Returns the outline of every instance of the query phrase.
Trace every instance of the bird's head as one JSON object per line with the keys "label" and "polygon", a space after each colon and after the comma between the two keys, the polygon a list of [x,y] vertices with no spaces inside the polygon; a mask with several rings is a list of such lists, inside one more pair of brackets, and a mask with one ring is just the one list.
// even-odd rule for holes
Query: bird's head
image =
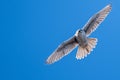
{"label": "bird's head", "polygon": [[82,35],[84,34],[84,30],[80,29],[76,31],[75,36]]}

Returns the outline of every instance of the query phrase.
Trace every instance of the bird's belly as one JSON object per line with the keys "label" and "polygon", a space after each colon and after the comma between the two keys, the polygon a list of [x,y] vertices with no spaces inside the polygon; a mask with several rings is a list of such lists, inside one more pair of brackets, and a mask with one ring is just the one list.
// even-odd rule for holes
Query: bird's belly
{"label": "bird's belly", "polygon": [[87,37],[78,37],[77,40],[80,46],[82,47],[86,47],[88,43]]}

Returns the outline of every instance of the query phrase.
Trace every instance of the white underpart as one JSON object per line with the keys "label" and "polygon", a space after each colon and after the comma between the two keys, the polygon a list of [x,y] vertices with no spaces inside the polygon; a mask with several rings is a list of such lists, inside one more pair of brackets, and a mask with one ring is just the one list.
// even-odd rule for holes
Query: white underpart
{"label": "white underpart", "polygon": [[79,36],[78,35],[79,30],[77,30],[75,34],[75,36]]}

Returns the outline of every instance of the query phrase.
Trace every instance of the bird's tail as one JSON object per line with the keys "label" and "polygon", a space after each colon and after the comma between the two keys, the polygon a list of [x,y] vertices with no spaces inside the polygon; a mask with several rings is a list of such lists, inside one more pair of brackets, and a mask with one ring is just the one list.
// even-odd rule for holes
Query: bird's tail
{"label": "bird's tail", "polygon": [[97,43],[97,39],[95,38],[88,38],[88,45],[84,48],[80,46],[79,45],[78,50],[76,56],[77,59],[82,59],[88,55],[86,54],[90,54],[90,53],[93,49],[93,47],[94,49]]}

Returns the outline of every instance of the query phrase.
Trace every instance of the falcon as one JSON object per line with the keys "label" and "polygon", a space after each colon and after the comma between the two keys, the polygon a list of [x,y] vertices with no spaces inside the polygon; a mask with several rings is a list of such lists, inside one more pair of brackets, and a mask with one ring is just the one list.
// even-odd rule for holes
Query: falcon
{"label": "falcon", "polygon": [[50,55],[46,61],[47,64],[51,64],[59,60],[70,53],[71,51],[77,47],[78,47],[77,53],[76,54],[76,58],[80,60],[81,59],[82,59],[88,55],[95,47],[97,43],[97,38],[89,38],[89,36],[95,29],[96,31],[96,29],[107,16],[110,12],[112,7],[111,8],[111,4],[108,4],[108,5],[94,15],[92,16],[84,26],[82,29],[78,29],[75,34],[74,36],[60,44],[56,50]]}

